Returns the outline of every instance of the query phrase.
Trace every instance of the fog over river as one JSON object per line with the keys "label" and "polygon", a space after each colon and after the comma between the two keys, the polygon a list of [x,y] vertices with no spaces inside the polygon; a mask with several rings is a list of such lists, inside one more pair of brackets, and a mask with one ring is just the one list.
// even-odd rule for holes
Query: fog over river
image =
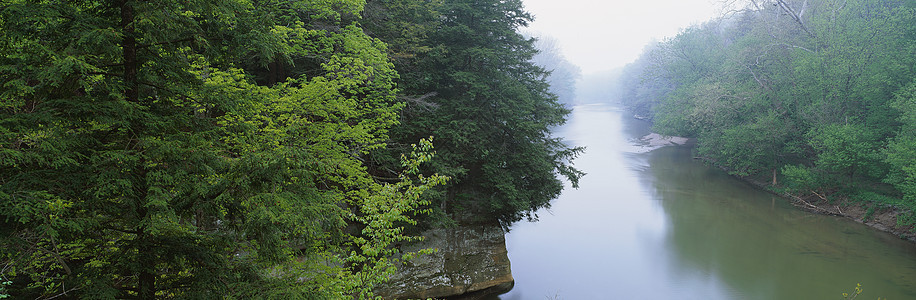
{"label": "fog over river", "polygon": [[549,209],[539,211],[540,221],[515,223],[506,238],[516,284],[512,291],[497,297],[504,300],[527,299],[843,299],[842,293],[852,291],[859,282],[865,291],[857,299],[916,299],[916,245],[848,220],[802,212],[793,207],[785,200],[754,188],[694,159],[688,146],[672,146],[652,150],[638,138],[649,134],[647,122],[635,119],[611,105],[576,106],[568,124],[556,132],[574,145],[587,147],[586,153],[575,161],[576,166],[587,173],[578,189],[567,188]]}

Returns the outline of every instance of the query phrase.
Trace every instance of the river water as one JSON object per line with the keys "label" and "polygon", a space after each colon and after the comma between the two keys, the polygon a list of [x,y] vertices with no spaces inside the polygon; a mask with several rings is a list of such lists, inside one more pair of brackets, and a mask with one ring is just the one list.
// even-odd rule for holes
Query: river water
{"label": "river water", "polygon": [[587,146],[586,153],[575,161],[576,166],[588,173],[581,181],[579,190],[568,188],[549,208],[539,211],[539,221],[514,224],[507,236],[507,245],[516,283],[512,290],[497,297],[504,300],[539,299],[843,299],[842,293],[851,291],[860,283],[864,291],[857,299],[916,299],[916,248],[913,244],[849,220],[801,212],[782,199],[754,188],[692,158],[690,147],[674,146],[647,151],[636,139],[649,133],[648,125],[611,106],[576,106],[568,124],[559,131],[571,145]]}

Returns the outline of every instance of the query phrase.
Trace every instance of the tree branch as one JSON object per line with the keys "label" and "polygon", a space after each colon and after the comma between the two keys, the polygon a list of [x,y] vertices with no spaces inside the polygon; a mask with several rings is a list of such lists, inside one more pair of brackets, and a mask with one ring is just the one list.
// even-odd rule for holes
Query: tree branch
{"label": "tree branch", "polygon": [[417,97],[407,96],[398,96],[399,99],[409,103],[412,103],[427,110],[427,111],[431,111],[439,107],[439,104],[431,102],[425,101],[425,100],[438,94],[437,92],[430,92],[423,95]]}
{"label": "tree branch", "polygon": [[137,49],[141,49],[154,46],[170,44],[174,43],[185,42],[193,41],[195,39],[193,38],[182,38],[184,39],[179,39],[168,41],[150,44],[140,45],[137,46]]}
{"label": "tree branch", "polygon": [[[784,0],[776,0],[779,6],[795,20],[800,26],[804,31],[813,37],[817,37],[814,33],[809,30],[802,20],[800,15],[797,13],[790,7],[786,4]],[[807,4],[807,0],[803,3],[802,14],[806,8]]]}

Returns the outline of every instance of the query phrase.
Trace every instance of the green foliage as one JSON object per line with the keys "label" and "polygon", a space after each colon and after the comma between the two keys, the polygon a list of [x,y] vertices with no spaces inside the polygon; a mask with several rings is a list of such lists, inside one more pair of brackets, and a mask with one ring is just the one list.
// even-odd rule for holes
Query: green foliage
{"label": "green foliage", "polygon": [[[417,44],[398,48],[407,49],[413,59],[396,61],[400,76],[399,86],[407,96],[401,98],[407,107],[401,116],[401,125],[392,130],[393,140],[402,145],[421,137],[436,136],[439,155],[427,170],[453,177],[453,183],[432,202],[438,213],[454,216],[475,216],[480,221],[499,220],[505,225],[529,216],[559,194],[563,187],[558,174],[575,183],[582,173],[571,167],[570,161],[582,150],[569,148],[550,134],[551,128],[563,123],[568,112],[549,91],[545,71],[530,62],[535,53],[534,40],[523,37],[518,31],[532,19],[523,9],[521,1],[480,1],[451,0],[428,3],[436,8],[437,15],[412,14],[412,5],[398,1],[382,2],[385,11],[412,25],[405,27],[424,31],[397,31],[383,28],[374,30],[383,41],[407,40]],[[376,160],[383,167],[391,164],[388,154],[379,154]],[[373,12],[368,18],[379,17]]]}
{"label": "green foliage", "polygon": [[875,210],[875,206],[871,206],[869,207],[868,207],[865,213],[862,217],[862,221],[865,222],[871,221],[870,220],[874,214]]}
{"label": "green foliage", "polygon": [[803,166],[785,165],[781,170],[781,174],[785,177],[783,184],[793,192],[800,192],[802,193],[814,190],[821,186],[822,184],[816,174],[809,169]]}
{"label": "green foliage", "polygon": [[842,293],[844,299],[854,299],[858,297],[863,291],[862,287],[861,289],[861,284],[857,284],[857,286],[853,291],[852,293]]}
{"label": "green foliage", "polygon": [[[885,160],[891,167],[891,171],[886,181],[895,186],[903,195],[904,199],[911,203],[916,203],[916,160],[916,124],[916,81],[902,89],[897,95],[892,103],[892,107],[900,112],[899,120],[902,124],[898,135],[890,141],[884,152],[886,156]],[[916,204],[911,204],[915,208]]]}
{"label": "green foliage", "polygon": [[431,159],[431,144],[423,140],[402,163],[403,172],[394,182],[377,182],[369,173],[363,159],[371,151],[384,147],[401,105],[395,103],[395,70],[387,58],[385,44],[366,35],[354,21],[363,7],[364,1],[251,2],[243,1],[74,1],[63,3],[40,1],[9,1],[0,6],[0,166],[0,276],[15,283],[3,285],[3,293],[17,297],[130,298],[208,298],[218,295],[229,298],[370,298],[372,288],[393,272],[393,243],[410,239],[402,228],[424,204],[420,194],[446,181],[444,176],[419,176],[418,165]]}
{"label": "green foliage", "polygon": [[367,189],[361,190],[358,201],[354,206],[360,210],[350,217],[363,227],[351,240],[354,250],[350,252],[338,263],[348,268],[338,271],[338,274],[344,274],[342,278],[332,279],[331,285],[341,290],[335,294],[343,295],[350,294],[362,299],[374,297],[372,293],[373,287],[386,281],[395,271],[394,261],[401,259],[407,260],[419,254],[430,254],[431,249],[423,250],[419,253],[405,253],[398,258],[399,250],[393,246],[398,243],[418,240],[419,238],[405,235],[405,226],[418,224],[408,216],[415,211],[426,212],[422,207],[430,204],[421,198],[422,194],[428,190],[446,182],[449,178],[439,175],[425,176],[419,173],[420,165],[432,159],[434,155],[431,140],[421,140],[418,144],[411,144],[413,151],[408,155],[402,155],[401,160],[404,171],[399,176],[399,182],[384,184],[374,184]]}
{"label": "green foliage", "polygon": [[[389,46],[390,57],[402,67],[417,56],[432,50],[424,41],[428,38],[430,33],[436,30],[439,15],[438,11],[442,4],[442,0],[419,1],[399,0],[389,0],[387,1],[368,1],[367,8],[363,12],[363,24],[369,35],[383,38]],[[402,70],[402,75],[411,78],[404,81],[416,80],[413,76],[417,75]]]}
{"label": "green foliage", "polygon": [[0,277],[0,299],[5,299],[10,297],[10,296],[7,292],[7,286],[12,284],[12,281],[7,280],[2,277]]}
{"label": "green foliage", "polygon": [[[846,292],[842,293],[842,295],[845,299],[849,300],[856,299],[864,290],[861,285],[857,283],[857,285],[854,290],[850,293],[846,293]],[[880,300],[883,298],[879,297],[876,299]]]}
{"label": "green foliage", "polygon": [[891,174],[887,177],[887,182],[892,183],[904,195],[904,199],[911,201],[916,201],[916,166],[913,162],[913,158],[916,157],[916,137],[910,136],[899,136],[891,142],[885,150],[887,163],[893,167]]}
{"label": "green foliage", "polygon": [[777,168],[776,163],[783,152],[782,148],[792,125],[780,121],[776,113],[762,115],[748,123],[737,124],[719,131],[707,130],[698,139],[701,144],[698,152],[702,155],[709,156],[728,168],[731,174],[746,176]]}
{"label": "green foliage", "polygon": [[[550,135],[550,128],[563,123],[567,112],[548,91],[545,71],[531,64],[534,42],[516,33],[531,20],[519,1],[248,1],[75,1],[63,2],[12,0],[0,5],[0,181],[0,297],[141,298],[299,298],[314,299],[375,298],[371,290],[394,273],[394,262],[425,253],[399,253],[395,245],[417,239],[406,234],[423,214],[441,216],[462,207],[508,223],[548,204],[563,188],[557,173],[575,182],[582,174],[568,162],[582,149],[571,149]],[[440,153],[434,158],[430,136],[436,136]],[[427,97],[396,97],[398,91]],[[443,187],[449,175],[455,184]]]}
{"label": "green foliage", "polygon": [[649,48],[635,64],[628,66],[624,80],[633,86],[625,93],[624,102],[636,109],[650,112],[656,132],[698,137],[699,155],[737,175],[760,177],[772,172],[774,185],[780,168],[789,188],[800,192],[816,190],[827,193],[842,193],[851,198],[866,192],[910,200],[916,192],[911,166],[916,154],[912,132],[916,132],[912,116],[913,80],[916,75],[916,30],[916,8],[904,1],[857,0],[853,1],[752,1],[733,14],[686,29],[677,35]]}
{"label": "green foliage", "polygon": [[907,207],[910,211],[899,218],[898,223],[902,225],[911,225],[916,224],[916,158],[916,123],[916,81],[901,89],[890,105],[900,113],[899,121],[902,125],[896,137],[890,140],[883,152],[885,156],[884,161],[891,167],[885,182],[892,184],[902,195],[902,200],[901,206]]}
{"label": "green foliage", "polygon": [[863,125],[851,124],[838,125],[834,124],[819,128],[814,128],[804,136],[809,140],[809,145],[817,152],[816,166],[823,171],[842,174],[847,176],[848,180],[852,180],[855,175],[866,172],[868,168],[876,165],[878,161],[876,142],[869,131]]}

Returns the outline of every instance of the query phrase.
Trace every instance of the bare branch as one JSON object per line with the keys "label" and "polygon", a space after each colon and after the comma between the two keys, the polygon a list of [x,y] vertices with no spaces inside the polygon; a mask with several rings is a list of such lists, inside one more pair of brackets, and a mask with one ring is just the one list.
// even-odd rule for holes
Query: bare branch
{"label": "bare branch", "polygon": [[439,94],[436,92],[430,92],[425,94],[418,97],[404,96],[399,96],[399,99],[403,100],[406,102],[411,103],[427,110],[427,111],[431,111],[436,109],[440,106],[437,103],[425,101],[429,98]]}
{"label": "bare branch", "polygon": [[[813,37],[817,37],[814,33],[810,31],[801,18],[800,14],[795,12],[792,8],[788,6],[784,0],[776,0],[779,7],[783,9],[787,14],[794,19],[804,31]],[[808,2],[804,1],[802,9],[803,14]]]}
{"label": "bare branch", "polygon": [[801,19],[803,16],[806,10],[808,5],[808,1],[806,0],[803,3],[801,8],[798,14],[799,19]]}
{"label": "bare branch", "polygon": [[782,43],[777,43],[775,44],[771,44],[766,47],[775,46],[782,46],[792,48],[800,49],[806,51],[810,53],[816,54],[817,52],[804,47],[790,44]]}

